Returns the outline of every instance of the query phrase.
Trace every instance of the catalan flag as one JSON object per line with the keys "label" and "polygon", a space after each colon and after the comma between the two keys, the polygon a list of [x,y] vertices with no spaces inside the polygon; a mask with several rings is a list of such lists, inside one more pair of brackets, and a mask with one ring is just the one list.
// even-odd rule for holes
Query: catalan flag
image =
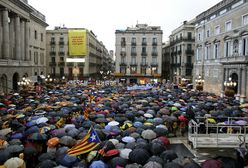
{"label": "catalan flag", "polygon": [[87,108],[84,110],[84,116],[85,120],[88,120],[89,118],[89,107],[85,107]]}
{"label": "catalan flag", "polygon": [[77,144],[67,151],[68,155],[76,156],[79,155],[89,152],[99,145],[100,144],[100,140],[97,134],[93,128],[91,127],[90,129],[84,138]]}

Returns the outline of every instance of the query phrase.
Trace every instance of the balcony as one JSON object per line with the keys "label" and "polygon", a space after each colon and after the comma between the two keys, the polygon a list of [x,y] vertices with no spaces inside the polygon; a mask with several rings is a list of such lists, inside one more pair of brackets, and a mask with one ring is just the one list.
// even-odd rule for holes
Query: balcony
{"label": "balcony", "polygon": [[56,62],[49,62],[49,66],[56,66]]}
{"label": "balcony", "polygon": [[194,55],[194,50],[189,50],[191,49],[185,51],[186,54]]}
{"label": "balcony", "polygon": [[61,62],[63,61],[59,62],[58,61],[58,66],[65,66],[65,62]]}
{"label": "balcony", "polygon": [[69,67],[73,67],[74,65],[74,63],[72,62],[68,62],[67,65]]}
{"label": "balcony", "polygon": [[177,53],[179,55],[182,53],[181,50],[178,50]]}
{"label": "balcony", "polygon": [[55,45],[57,43],[54,41],[50,41],[50,45]]}
{"label": "balcony", "polygon": [[57,55],[56,54],[56,52],[54,51],[50,51],[50,55],[53,56]]}
{"label": "balcony", "polygon": [[137,56],[137,53],[135,52],[131,52],[131,56]]}
{"label": "balcony", "polygon": [[171,66],[174,67],[180,67],[181,65],[181,63],[172,63]]}
{"label": "balcony", "polygon": [[142,42],[142,46],[147,46],[147,42]]}
{"label": "balcony", "polygon": [[185,63],[185,66],[188,68],[193,68],[193,63]]}
{"label": "balcony", "polygon": [[158,53],[156,52],[152,52],[152,56],[158,56]]}
{"label": "balcony", "polygon": [[122,47],[126,46],[126,42],[125,41],[121,41],[121,46],[124,46]]}
{"label": "balcony", "polygon": [[79,63],[77,63],[78,67],[84,67],[85,63],[83,62]]}
{"label": "balcony", "polygon": [[146,62],[142,62],[141,61],[140,66],[145,67],[143,66],[148,66],[148,63]]}
{"label": "balcony", "polygon": [[136,42],[131,42],[131,46],[136,46]]}
{"label": "balcony", "polygon": [[157,46],[157,42],[152,42],[152,46]]}
{"label": "balcony", "polygon": [[127,66],[127,63],[125,62],[120,62],[120,64],[118,65],[123,66]]}
{"label": "balcony", "polygon": [[158,65],[158,63],[156,62],[152,62],[150,65],[153,67],[157,67]]}
{"label": "balcony", "polygon": [[63,41],[59,41],[59,45],[64,45],[66,43]]}
{"label": "balcony", "polygon": [[130,66],[137,66],[137,63],[136,62],[132,62],[131,61]]}
{"label": "balcony", "polygon": [[147,52],[143,52],[142,51],[141,56],[147,56]]}
{"label": "balcony", "polygon": [[120,54],[122,56],[126,56],[126,52],[125,51],[121,51]]}
{"label": "balcony", "polygon": [[60,51],[59,54],[59,56],[64,56],[65,54],[65,52],[64,51]]}

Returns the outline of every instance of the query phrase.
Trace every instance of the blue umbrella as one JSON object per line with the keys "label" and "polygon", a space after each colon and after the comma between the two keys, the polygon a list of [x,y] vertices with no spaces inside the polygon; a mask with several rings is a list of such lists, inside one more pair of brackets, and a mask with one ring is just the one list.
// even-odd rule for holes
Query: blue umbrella
{"label": "blue umbrella", "polygon": [[29,127],[31,127],[37,124],[36,123],[34,120],[30,120],[32,121],[27,122],[26,126]]}
{"label": "blue umbrella", "polygon": [[32,127],[31,127],[25,131],[25,136],[35,133],[39,133],[40,132],[40,128],[38,126],[34,126]]}
{"label": "blue umbrella", "polygon": [[71,156],[67,154],[65,154],[65,155],[61,157],[58,161],[61,165],[65,166],[70,167],[78,161],[77,157],[75,156]]}
{"label": "blue umbrella", "polygon": [[15,133],[11,135],[10,139],[22,139],[23,138],[23,134],[21,133]]}

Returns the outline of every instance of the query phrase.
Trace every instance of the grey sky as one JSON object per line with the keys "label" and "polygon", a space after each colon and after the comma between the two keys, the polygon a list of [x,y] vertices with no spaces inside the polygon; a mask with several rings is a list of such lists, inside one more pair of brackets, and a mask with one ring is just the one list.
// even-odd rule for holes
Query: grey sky
{"label": "grey sky", "polygon": [[46,20],[49,25],[48,29],[52,29],[56,26],[60,26],[64,25],[69,28],[86,28],[93,31],[97,36],[98,39],[104,43],[108,50],[115,50],[115,30],[135,26],[137,22],[140,23],[146,23],[153,26],[161,26],[163,33],[163,42],[167,41],[169,36],[174,29],[181,25],[183,21],[192,19],[196,16],[221,1],[219,0],[69,0],[28,0],[29,4],[46,16]]}

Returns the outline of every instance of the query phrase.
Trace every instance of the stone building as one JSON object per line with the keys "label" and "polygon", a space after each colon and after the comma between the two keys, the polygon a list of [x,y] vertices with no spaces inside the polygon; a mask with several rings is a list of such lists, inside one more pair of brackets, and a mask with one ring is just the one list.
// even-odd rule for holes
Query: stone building
{"label": "stone building", "polygon": [[190,22],[184,21],[184,22],[181,26],[174,30],[173,30],[171,35],[170,36],[170,66],[171,64],[170,71],[171,80],[175,83],[181,83],[183,79],[187,80],[192,81],[193,76],[192,71],[193,73],[194,52],[195,44],[194,23],[194,20],[188,21]]}
{"label": "stone building", "polygon": [[[47,75],[55,79],[60,79],[64,76],[66,80],[78,79],[83,80],[94,79],[101,78],[100,70],[108,71],[112,65],[109,65],[110,59],[110,55],[108,51],[102,42],[98,40],[96,36],[93,32],[83,28],[74,28],[58,27],[53,30],[47,30],[46,36],[47,42],[46,41],[47,47]],[[85,42],[87,52],[85,55],[77,56],[73,56],[69,54],[69,30],[86,30],[86,44]]]}
{"label": "stone building", "polygon": [[170,75],[171,70],[170,59],[170,46],[169,41],[168,43],[164,43],[162,47],[162,71],[161,78],[165,80],[164,82],[166,82],[167,80],[167,82],[171,80]]}
{"label": "stone building", "polygon": [[46,70],[45,45],[46,39],[45,41],[46,27],[48,26],[45,19],[45,16],[28,4],[26,0],[0,0],[0,93],[2,92],[6,93],[14,90],[18,90],[18,82],[22,80],[23,77],[27,77],[43,75]]}
{"label": "stone building", "polygon": [[147,82],[157,82],[161,80],[162,43],[162,36],[163,32],[159,26],[149,26],[146,24],[138,24],[134,27],[129,27],[125,30],[116,30],[115,35],[116,33],[116,43],[115,41],[116,49],[116,57],[115,76],[118,81],[124,83],[138,83],[143,84]]}
{"label": "stone building", "polygon": [[196,77],[199,75],[204,79],[204,90],[206,91],[213,92],[219,95],[223,95],[225,89],[224,82],[229,80],[230,77],[232,81],[238,83],[234,89],[236,94],[236,98],[242,101],[248,96],[247,70],[248,60],[248,0],[224,0],[200,14],[196,18],[195,32],[196,36],[196,52],[194,69]]}

